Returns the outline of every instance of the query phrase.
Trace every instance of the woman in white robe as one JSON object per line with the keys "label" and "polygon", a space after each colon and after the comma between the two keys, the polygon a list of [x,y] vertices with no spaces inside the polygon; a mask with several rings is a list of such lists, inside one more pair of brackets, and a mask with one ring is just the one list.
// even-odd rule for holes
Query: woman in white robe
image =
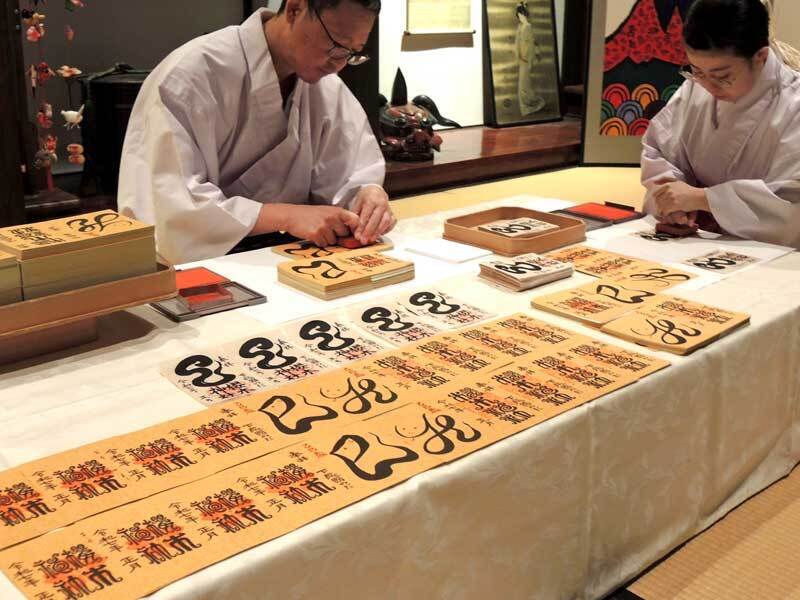
{"label": "woman in white robe", "polygon": [[[286,0],[277,17],[261,9],[241,24],[195,39],[172,53],[148,77],[136,101],[129,124],[122,156],[118,203],[122,213],[155,225],[159,253],[176,264],[223,255],[248,235],[281,230],[326,246],[351,233],[366,243],[389,230],[395,223],[382,184],[386,166],[362,107],[335,73],[348,63],[358,63],[360,55],[350,47],[363,47],[375,20],[376,0]],[[348,47],[336,41],[330,32],[335,32]]]}
{"label": "woman in white robe", "polygon": [[769,45],[769,14],[760,0],[697,0],[690,9],[684,27],[684,38],[690,63],[686,68],[687,80],[662,111],[653,119],[643,140],[642,181],[648,190],[645,209],[667,224],[696,228],[699,216],[709,213],[723,231],[739,237],[800,248],[800,74],[782,62]]}

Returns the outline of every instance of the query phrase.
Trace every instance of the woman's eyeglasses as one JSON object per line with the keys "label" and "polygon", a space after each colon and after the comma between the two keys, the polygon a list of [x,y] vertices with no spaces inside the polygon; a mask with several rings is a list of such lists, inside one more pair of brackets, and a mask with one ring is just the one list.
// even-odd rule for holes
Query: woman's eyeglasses
{"label": "woman's eyeglasses", "polygon": [[705,74],[701,71],[694,68],[691,64],[686,64],[681,67],[679,71],[682,76],[687,79],[699,83],[705,81],[717,87],[731,87],[735,81],[735,77],[731,75],[727,75],[723,77],[717,77]]}
{"label": "woman's eyeglasses", "polygon": [[329,49],[328,54],[333,60],[339,60],[346,59],[347,64],[354,66],[360,65],[370,60],[370,56],[362,52],[356,51],[341,44],[334,39],[325,25],[318,9],[314,7],[314,11],[327,36],[333,45],[331,49]]}

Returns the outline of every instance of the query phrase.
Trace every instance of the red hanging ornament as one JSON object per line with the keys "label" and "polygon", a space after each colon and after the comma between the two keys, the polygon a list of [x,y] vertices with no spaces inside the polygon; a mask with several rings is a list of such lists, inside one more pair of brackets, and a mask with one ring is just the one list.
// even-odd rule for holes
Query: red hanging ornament
{"label": "red hanging ornament", "polygon": [[26,34],[26,38],[29,42],[36,43],[40,41],[45,34],[44,26],[40,24],[36,26],[31,26],[27,29]]}
{"label": "red hanging ornament", "polygon": [[53,123],[52,119],[53,113],[52,107],[49,103],[43,102],[40,106],[39,110],[37,114],[37,121],[40,127],[44,129],[48,129],[52,127]]}
{"label": "red hanging ornament", "polygon": [[40,86],[44,85],[52,76],[55,76],[55,73],[49,66],[46,62],[41,61],[36,68],[37,78],[37,84]]}

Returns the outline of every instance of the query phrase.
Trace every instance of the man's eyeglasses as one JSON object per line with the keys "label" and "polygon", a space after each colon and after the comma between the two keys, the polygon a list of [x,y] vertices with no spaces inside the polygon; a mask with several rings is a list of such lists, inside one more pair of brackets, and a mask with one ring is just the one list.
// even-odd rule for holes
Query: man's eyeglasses
{"label": "man's eyeglasses", "polygon": [[328,51],[328,55],[334,60],[346,59],[347,64],[354,66],[360,65],[370,60],[370,56],[362,52],[356,51],[341,44],[334,39],[325,25],[318,8],[314,7],[314,11],[327,36],[333,45]]}
{"label": "man's eyeglasses", "polygon": [[685,78],[692,81],[699,82],[706,81],[715,86],[720,87],[731,87],[735,81],[735,77],[728,75],[723,77],[707,76],[701,71],[696,69],[689,64],[681,66],[679,73]]}

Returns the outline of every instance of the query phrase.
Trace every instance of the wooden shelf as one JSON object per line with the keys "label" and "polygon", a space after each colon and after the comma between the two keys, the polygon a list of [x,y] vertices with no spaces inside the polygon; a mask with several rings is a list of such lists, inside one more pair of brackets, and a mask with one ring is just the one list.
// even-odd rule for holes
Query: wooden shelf
{"label": "wooden shelf", "polygon": [[[442,152],[436,153],[433,161],[412,163],[400,162],[388,162],[385,186],[392,199],[434,189],[460,185],[549,169],[577,165],[579,161],[581,136],[581,121],[572,118],[557,122],[496,129],[481,126],[441,131],[443,139]],[[28,209],[28,220],[32,221],[109,208],[116,209],[115,196],[95,196],[81,199],[80,206],[54,211]]]}
{"label": "wooden shelf", "polygon": [[576,165],[579,161],[581,137],[581,122],[576,119],[566,119],[558,122],[495,129],[481,126],[449,130],[440,132],[443,138],[442,151],[435,154],[433,161],[417,162],[388,162],[385,187],[392,198],[447,186],[458,185],[551,168]]}

